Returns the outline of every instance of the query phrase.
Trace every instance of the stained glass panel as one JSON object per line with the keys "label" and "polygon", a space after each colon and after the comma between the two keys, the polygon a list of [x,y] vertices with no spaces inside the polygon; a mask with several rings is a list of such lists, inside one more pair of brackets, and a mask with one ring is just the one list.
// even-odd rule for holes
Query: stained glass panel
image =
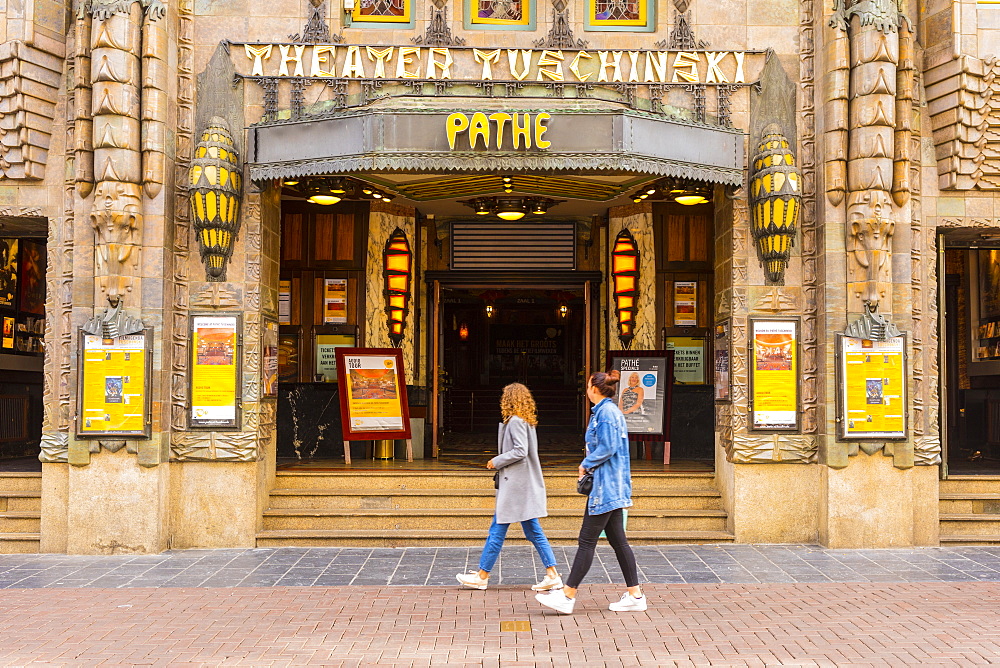
{"label": "stained glass panel", "polygon": [[410,21],[412,0],[357,0],[352,15],[352,21],[371,22],[382,22],[405,23]]}
{"label": "stained glass panel", "polygon": [[472,23],[487,24],[493,24],[524,25],[528,23],[528,14],[525,10],[528,0],[475,0],[476,12],[472,19]]}

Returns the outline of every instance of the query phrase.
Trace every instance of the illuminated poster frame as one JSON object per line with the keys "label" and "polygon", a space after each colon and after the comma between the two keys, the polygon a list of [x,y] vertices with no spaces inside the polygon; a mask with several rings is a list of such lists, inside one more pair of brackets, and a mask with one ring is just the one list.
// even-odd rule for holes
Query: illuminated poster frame
{"label": "illuminated poster frame", "polygon": [[[403,357],[402,350],[397,348],[356,348],[338,347],[336,351],[343,440],[384,440],[411,439],[411,434]],[[378,370],[391,377],[395,397],[363,397],[352,391],[352,371]],[[377,427],[379,421],[384,424],[385,428]]]}
{"label": "illuminated poster frame", "polygon": [[[242,314],[229,312],[205,312],[191,314],[189,321],[189,331],[191,351],[189,375],[189,428],[218,430],[239,429],[241,416],[243,349]],[[227,330],[233,331],[228,341],[223,341],[224,331],[213,332],[218,338],[219,354],[199,349],[201,338],[209,330]],[[218,358],[228,359],[230,363],[220,363]]]}
{"label": "illuminated poster frame", "polygon": [[[753,317],[749,319],[748,336],[749,381],[750,389],[750,430],[758,432],[799,432],[801,424],[799,403],[800,327],[800,318]],[[781,347],[782,352],[773,356],[767,356],[766,351]]]}
{"label": "illuminated poster frame", "polygon": [[[77,438],[125,437],[146,438],[151,437],[151,422],[152,330],[147,328],[139,333],[108,339],[85,333],[80,329],[78,335],[78,377],[76,429]],[[132,403],[129,396],[136,397],[134,405],[141,406],[141,419],[134,415],[111,416]],[[138,372],[142,377],[137,381],[132,377]],[[137,360],[132,357],[136,355],[141,357]],[[121,426],[115,428],[113,423]]]}
{"label": "illuminated poster frame", "polygon": [[[838,334],[836,340],[837,396],[838,440],[906,440],[908,436],[908,340],[906,332],[885,341],[870,341]],[[899,413],[893,412],[898,401]]]}
{"label": "illuminated poster frame", "polygon": [[[640,379],[636,386],[654,387],[653,396],[644,396],[642,403],[650,402],[652,416],[658,416],[660,420],[646,419],[639,415],[633,416],[627,412],[627,405],[623,410],[628,428],[629,439],[635,441],[671,441],[670,431],[672,400],[672,392],[674,384],[674,350],[608,350],[607,355],[607,370],[619,370],[621,378],[616,395],[612,398],[622,409],[624,393],[629,390],[629,379],[635,374]],[[653,375],[651,382],[644,382],[648,373]]]}

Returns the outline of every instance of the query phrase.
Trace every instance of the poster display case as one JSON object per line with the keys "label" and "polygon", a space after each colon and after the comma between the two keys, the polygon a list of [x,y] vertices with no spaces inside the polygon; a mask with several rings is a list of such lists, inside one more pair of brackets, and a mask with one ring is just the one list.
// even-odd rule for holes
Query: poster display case
{"label": "poster display case", "polygon": [[838,435],[841,440],[860,439],[874,439],[887,440],[907,438],[907,377],[906,334],[881,341],[874,341],[838,335],[836,348],[838,384]]}
{"label": "poster display case", "polygon": [[241,315],[233,313],[193,314],[190,321],[192,359],[189,374],[189,426],[193,428],[214,429],[238,429],[240,416],[242,352],[242,342]]}
{"label": "poster display case", "polygon": [[800,428],[799,415],[799,381],[798,377],[799,355],[799,320],[795,318],[751,318],[749,326],[750,391],[750,429],[756,431],[796,431]]}
{"label": "poster display case", "polygon": [[714,356],[713,365],[715,402],[731,402],[731,368],[730,345],[730,321],[726,319],[716,324],[714,336]]}
{"label": "poster display case", "polygon": [[152,336],[149,328],[140,333],[111,338],[104,338],[79,331],[80,351],[78,377],[76,434],[78,438],[96,438],[110,436],[148,438],[151,432],[151,391]]}
{"label": "poster display case", "polygon": [[631,440],[669,441],[671,395],[674,382],[674,350],[637,351],[623,350],[614,350],[607,353],[607,368],[620,371],[621,377],[616,397],[611,397],[618,405],[624,415]]}
{"label": "poster display case", "polygon": [[336,351],[336,360],[340,386],[340,402],[344,441],[375,439],[380,440],[411,439],[411,431],[402,350],[397,348],[356,348],[338,347]]}

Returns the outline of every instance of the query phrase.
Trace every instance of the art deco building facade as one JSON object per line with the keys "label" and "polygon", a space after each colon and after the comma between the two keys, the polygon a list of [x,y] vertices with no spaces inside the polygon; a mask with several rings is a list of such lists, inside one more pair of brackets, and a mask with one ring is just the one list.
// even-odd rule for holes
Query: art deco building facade
{"label": "art deco building facade", "polygon": [[[587,415],[581,391],[585,375],[614,363],[624,370],[622,403],[635,427],[636,540],[814,543],[845,547],[994,542],[1000,467],[1000,197],[1000,4],[970,0],[217,0],[29,1],[0,13],[0,313],[4,325],[0,363],[0,551],[154,552],[173,547],[458,543],[475,539],[491,502],[488,476],[476,472],[495,438],[500,387],[525,382],[537,397],[556,539],[576,509],[567,492]],[[345,370],[335,364],[340,348],[399,349],[411,439],[394,443],[348,438],[359,414],[340,409]],[[403,392],[354,369],[351,400]]]}

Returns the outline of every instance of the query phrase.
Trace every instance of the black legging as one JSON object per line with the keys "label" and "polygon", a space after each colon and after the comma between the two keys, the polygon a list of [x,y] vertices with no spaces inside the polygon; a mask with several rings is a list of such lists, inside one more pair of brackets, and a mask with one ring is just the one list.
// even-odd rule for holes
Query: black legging
{"label": "black legging", "polygon": [[627,587],[634,587],[639,585],[636,561],[625,533],[623,510],[619,508],[600,515],[589,515],[589,507],[585,512],[578,540],[578,547],[570,573],[565,582],[566,586],[574,589],[578,587],[591,567],[597,543],[602,531],[606,533],[608,541],[614,550]]}

